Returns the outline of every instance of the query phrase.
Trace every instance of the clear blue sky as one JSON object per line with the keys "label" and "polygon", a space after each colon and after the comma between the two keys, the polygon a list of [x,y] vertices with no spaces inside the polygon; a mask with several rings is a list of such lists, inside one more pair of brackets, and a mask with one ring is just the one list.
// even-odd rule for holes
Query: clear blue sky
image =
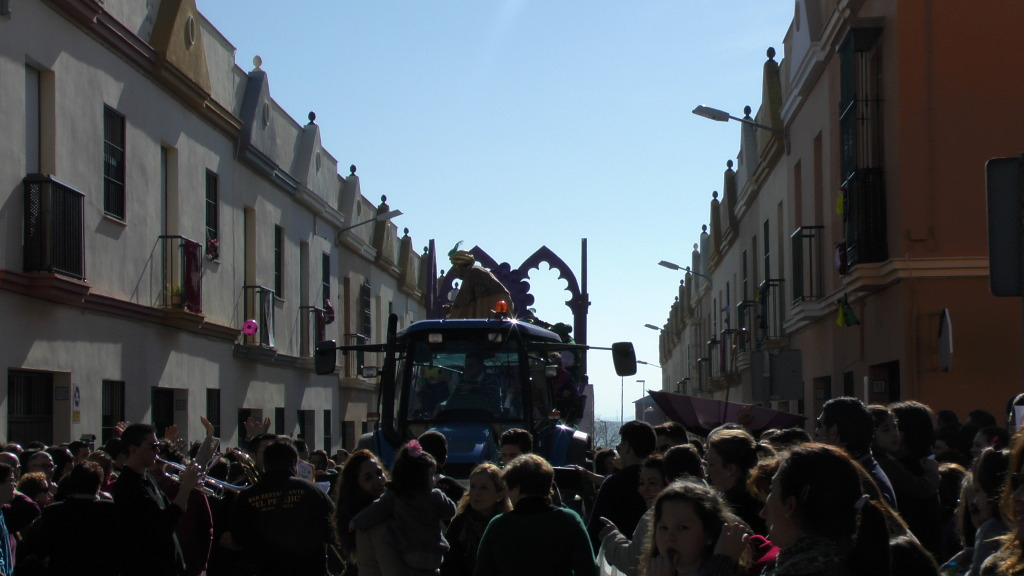
{"label": "clear blue sky", "polygon": [[[633,341],[639,359],[658,365],[658,334],[643,324],[664,325],[682,274],[656,266],[663,259],[686,265],[708,215],[712,191],[721,191],[725,163],[738,155],[740,124],[713,122],[690,113],[700,103],[741,116],[744,105],[759,106],[766,48],[775,47],[781,60],[783,39],[795,10],[792,0],[670,0],[629,2],[596,0],[324,0],[196,0],[200,10],[237,49],[235,63],[248,72],[254,55],[262,58],[273,98],[293,117],[304,123],[308,111],[315,111],[324,146],[344,168],[357,164],[364,194],[373,201],[386,194],[391,207],[404,212],[394,223],[409,230],[418,248],[434,239],[442,256],[460,239],[515,267],[544,244],[562,257],[580,278],[581,238],[588,238],[589,344],[606,346],[616,341]],[[621,384],[607,353],[591,352],[589,366],[598,417],[619,418]],[[563,280],[544,268],[531,276],[538,316],[550,322],[571,322]],[[624,378],[626,420],[643,387],[660,388],[661,371],[641,364],[637,376]]]}

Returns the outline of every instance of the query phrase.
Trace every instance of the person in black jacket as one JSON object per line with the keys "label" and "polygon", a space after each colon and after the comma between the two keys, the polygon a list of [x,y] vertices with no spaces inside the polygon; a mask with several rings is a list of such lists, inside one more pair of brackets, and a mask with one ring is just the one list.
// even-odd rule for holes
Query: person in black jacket
{"label": "person in black jacket", "polygon": [[271,575],[290,574],[300,576],[322,576],[325,570],[327,546],[335,538],[331,520],[335,510],[334,503],[324,491],[309,481],[294,477],[297,473],[298,453],[288,438],[280,438],[271,442],[264,450],[263,461],[266,470],[259,483],[240,492],[233,505],[229,524],[231,544],[243,549],[247,558],[255,567],[257,575]]}
{"label": "person in black jacket", "polygon": [[37,562],[47,565],[49,574],[86,574],[98,576],[112,576],[118,574],[118,563],[116,555],[97,553],[109,544],[110,540],[118,531],[118,516],[115,504],[109,500],[101,500],[98,495],[104,476],[102,468],[95,462],[85,461],[74,465],[69,474],[61,483],[61,488],[67,492],[65,498],[46,507],[39,519],[28,528],[18,549],[19,559],[24,555],[33,563]]}
{"label": "person in black jacket", "polygon": [[186,509],[190,493],[197,483],[199,468],[194,462],[179,473],[180,490],[173,501],[169,501],[147,470],[154,465],[159,445],[154,428],[149,424],[135,423],[127,426],[121,436],[128,455],[125,465],[113,488],[114,502],[121,518],[122,575],[137,575],[176,576],[183,573],[185,568],[183,555],[174,530]]}
{"label": "person in black jacket", "polygon": [[621,441],[617,449],[623,469],[606,477],[602,484],[594,503],[587,526],[593,549],[599,549],[601,542],[600,535],[604,526],[613,525],[622,534],[631,539],[637,524],[647,509],[646,503],[638,491],[641,464],[654,451],[656,444],[656,435],[652,426],[645,422],[634,420],[623,425],[619,431]]}

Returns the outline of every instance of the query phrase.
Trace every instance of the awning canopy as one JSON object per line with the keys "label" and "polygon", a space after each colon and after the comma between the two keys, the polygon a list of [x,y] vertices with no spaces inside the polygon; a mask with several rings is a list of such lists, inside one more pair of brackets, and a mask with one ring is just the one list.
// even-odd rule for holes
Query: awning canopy
{"label": "awning canopy", "polygon": [[691,433],[707,436],[710,431],[724,423],[732,422],[741,424],[757,437],[763,430],[771,428],[786,428],[803,425],[806,417],[763,407],[731,402],[727,402],[662,391],[649,391],[650,395],[665,414],[674,421],[680,423]]}

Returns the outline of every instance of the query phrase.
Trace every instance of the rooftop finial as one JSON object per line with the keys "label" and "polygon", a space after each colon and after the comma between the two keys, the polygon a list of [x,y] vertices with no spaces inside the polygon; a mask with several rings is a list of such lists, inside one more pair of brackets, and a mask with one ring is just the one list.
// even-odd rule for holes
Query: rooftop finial
{"label": "rooftop finial", "polygon": [[707,225],[705,224],[703,225],[702,226],[702,233],[707,233]]}
{"label": "rooftop finial", "polygon": [[254,71],[259,71],[262,63],[262,59],[259,55],[255,55],[257,56],[254,56],[252,62],[254,67]]}
{"label": "rooftop finial", "polygon": [[315,123],[316,116],[315,112],[311,111],[310,111],[308,115],[309,123],[311,124]]}
{"label": "rooftop finial", "polygon": [[381,201],[382,203],[386,203],[387,201],[387,197],[386,195],[382,195],[381,197]]}
{"label": "rooftop finial", "polygon": [[350,175],[355,175],[357,169],[356,165],[352,164],[351,166],[350,164]]}
{"label": "rooftop finial", "polygon": [[714,200],[717,200],[718,198],[718,192],[714,190],[712,195]]}
{"label": "rooftop finial", "polygon": [[404,236],[408,236],[409,234],[409,228],[407,227],[403,229],[404,235]]}
{"label": "rooftop finial", "polygon": [[774,48],[775,47],[769,47],[767,50],[767,57],[770,59],[774,59],[776,52]]}
{"label": "rooftop finial", "polygon": [[748,105],[744,107],[744,113],[746,116],[750,116],[752,110],[750,106]]}
{"label": "rooftop finial", "polygon": [[727,168],[731,170],[733,166],[733,162],[731,159],[727,161]]}

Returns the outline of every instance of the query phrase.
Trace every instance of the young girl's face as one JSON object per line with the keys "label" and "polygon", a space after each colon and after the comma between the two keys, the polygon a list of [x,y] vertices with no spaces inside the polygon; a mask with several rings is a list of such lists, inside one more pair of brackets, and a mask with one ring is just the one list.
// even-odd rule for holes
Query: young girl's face
{"label": "young girl's face", "polygon": [[900,444],[900,432],[893,416],[891,414],[875,429],[875,445],[879,448],[891,454],[898,451]]}
{"label": "young girl's face", "polygon": [[[975,479],[973,484],[974,492],[973,502],[978,512],[978,526],[993,517],[996,511],[990,502],[987,495]],[[972,514],[972,520],[975,518]]]}
{"label": "young girl's face", "polygon": [[470,479],[469,492],[469,503],[472,509],[478,513],[485,516],[489,516],[493,515],[497,505],[505,496],[504,491],[500,491],[489,474],[485,472],[479,472],[472,475]]}
{"label": "young girl's face", "polygon": [[641,467],[641,472],[638,487],[639,494],[643,497],[648,508],[652,507],[657,496],[665,486],[664,477],[658,470],[646,467]]}
{"label": "young girl's face", "polygon": [[670,500],[662,504],[661,516],[655,527],[655,543],[659,555],[668,555],[676,574],[686,574],[698,571],[705,554],[706,538],[703,525],[695,510],[692,502],[684,500]]}

